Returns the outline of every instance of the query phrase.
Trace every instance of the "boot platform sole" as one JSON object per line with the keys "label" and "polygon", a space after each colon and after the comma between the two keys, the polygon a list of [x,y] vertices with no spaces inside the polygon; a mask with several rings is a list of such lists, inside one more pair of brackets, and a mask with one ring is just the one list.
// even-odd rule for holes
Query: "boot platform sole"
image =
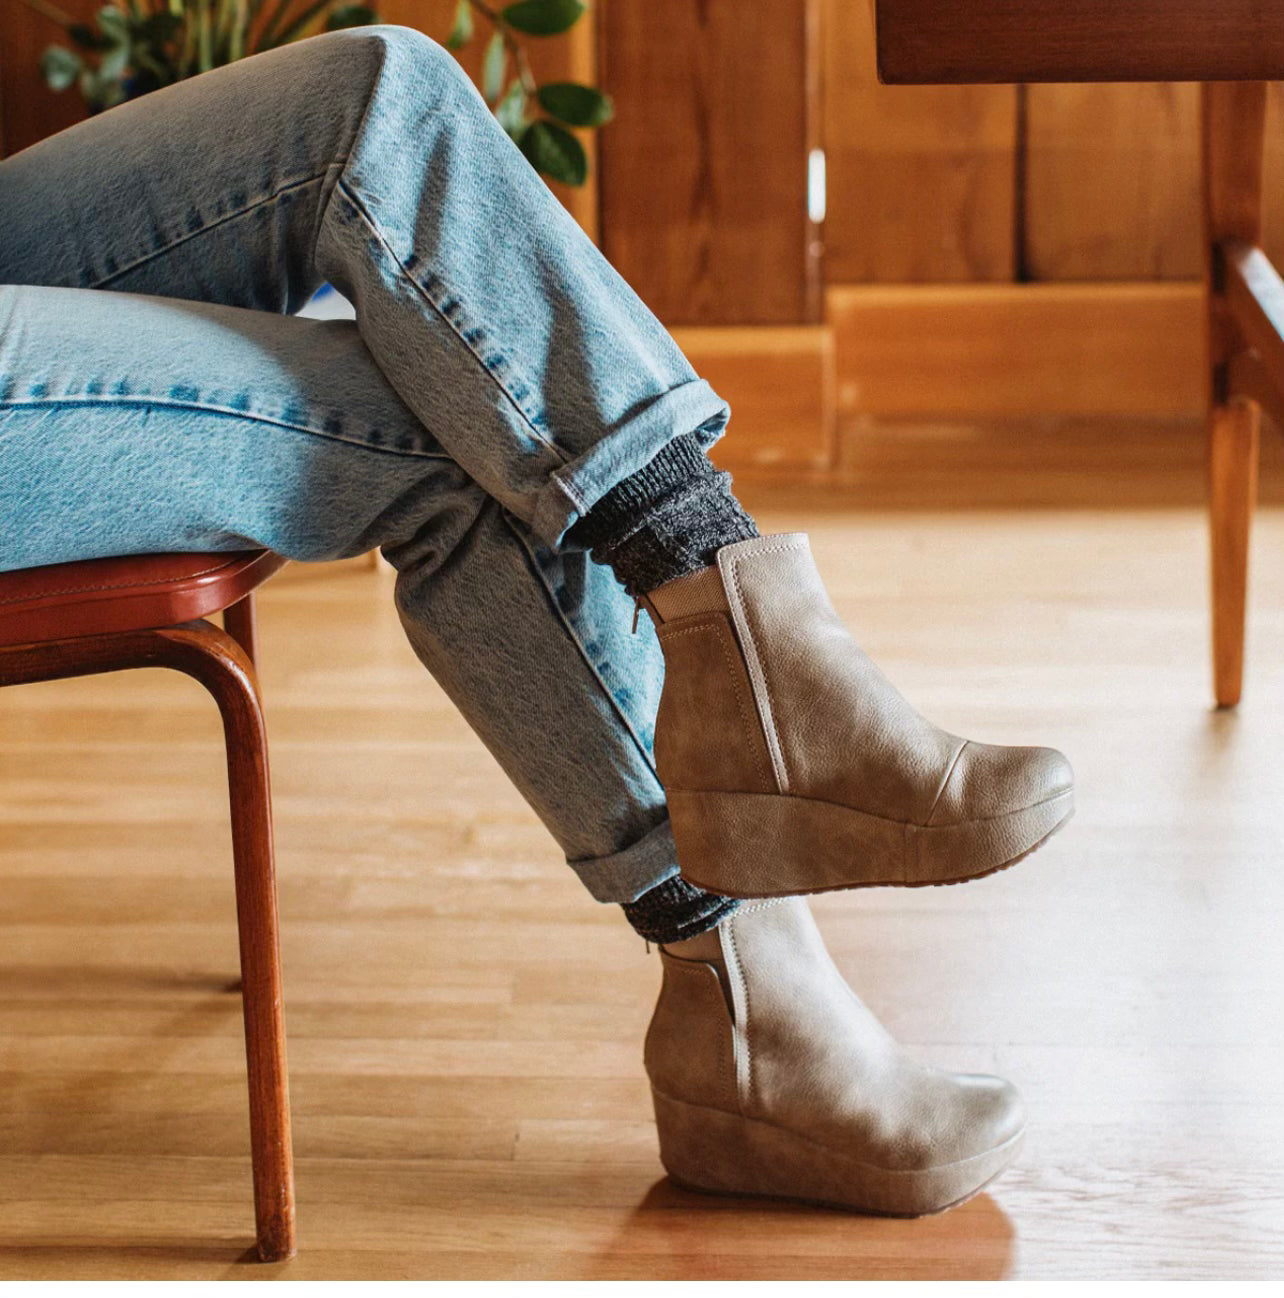
{"label": "boot platform sole", "polygon": [[682,878],[707,891],[738,898],[789,896],[871,886],[936,886],[972,881],[1011,867],[1042,847],[1073,815],[1073,790],[1066,790],[1037,804],[998,816],[945,826],[921,826],[877,817],[839,804],[789,795],[668,790],[667,798]]}
{"label": "boot platform sole", "polygon": [[670,1179],[680,1186],[703,1193],[790,1201],[866,1215],[911,1218],[935,1214],[956,1207],[982,1192],[1019,1155],[1024,1133],[1020,1130],[1001,1145],[959,1161],[926,1169],[890,1169],[873,1166],[774,1124],[672,1099],[652,1088],[662,1161]]}

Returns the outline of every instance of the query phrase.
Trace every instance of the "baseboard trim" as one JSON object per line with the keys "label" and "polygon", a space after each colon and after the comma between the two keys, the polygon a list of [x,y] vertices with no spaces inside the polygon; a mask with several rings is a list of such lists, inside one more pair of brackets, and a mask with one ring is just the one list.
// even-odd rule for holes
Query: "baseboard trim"
{"label": "baseboard trim", "polygon": [[1206,386],[1204,289],[1199,282],[925,286],[834,286],[826,293],[826,319],[833,333],[839,415],[986,417],[1109,415],[1186,417],[1204,409]]}
{"label": "baseboard trim", "polygon": [[727,436],[715,447],[714,458],[729,468],[826,478],[838,465],[838,424],[861,418],[973,419],[1102,416],[1170,419],[1198,417],[1206,406],[1205,295],[1200,282],[1178,282],[925,286],[833,286],[826,291],[826,322],[816,327],[676,327],[672,333],[694,366],[730,403],[733,413]]}

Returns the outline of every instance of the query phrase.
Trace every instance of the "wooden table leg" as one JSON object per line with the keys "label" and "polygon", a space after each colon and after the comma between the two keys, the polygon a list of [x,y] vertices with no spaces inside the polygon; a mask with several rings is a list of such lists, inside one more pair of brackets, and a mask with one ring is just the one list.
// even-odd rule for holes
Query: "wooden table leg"
{"label": "wooden table leg", "polygon": [[1216,82],[1203,85],[1203,175],[1210,382],[1208,415],[1214,692],[1218,706],[1231,707],[1240,701],[1242,686],[1249,540],[1257,477],[1259,411],[1254,402],[1233,397],[1229,376],[1230,360],[1241,345],[1226,308],[1220,246],[1233,241],[1261,244],[1262,166],[1267,85],[1260,82]]}

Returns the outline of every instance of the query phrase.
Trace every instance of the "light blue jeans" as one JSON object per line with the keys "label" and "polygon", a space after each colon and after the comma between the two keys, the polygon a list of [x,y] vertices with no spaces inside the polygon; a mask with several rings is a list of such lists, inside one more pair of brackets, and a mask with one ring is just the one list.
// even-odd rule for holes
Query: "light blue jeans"
{"label": "light blue jeans", "polygon": [[[540,816],[595,899],[624,903],[676,873],[676,854],[650,748],[664,664],[647,618],[631,635],[633,605],[611,573],[563,538],[576,519],[674,436],[692,434],[706,447],[722,434],[730,411],[537,177],[447,50],[410,28],[383,26],[315,36],[127,103],[0,162],[0,571],[113,554],[264,547],[304,562],[354,555],[378,546],[398,570],[395,597],[410,643]],[[327,279],[355,304],[356,323],[292,317]]]}

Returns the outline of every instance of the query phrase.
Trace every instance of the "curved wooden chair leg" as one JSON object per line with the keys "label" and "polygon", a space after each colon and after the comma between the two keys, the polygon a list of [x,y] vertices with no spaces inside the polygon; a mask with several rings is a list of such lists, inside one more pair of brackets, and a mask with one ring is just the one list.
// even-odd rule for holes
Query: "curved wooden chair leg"
{"label": "curved wooden chair leg", "polygon": [[259,1256],[265,1261],[279,1261],[295,1253],[295,1214],[292,1149],[269,782],[265,728],[252,663],[234,638],[209,622],[199,621],[165,629],[115,634],[0,649],[0,684],[14,684],[143,667],[170,667],[198,679],[215,698],[223,720],[227,751],[249,1093],[252,1162]]}
{"label": "curved wooden chair leg", "polygon": [[257,622],[255,596],[253,591],[223,611],[223,627],[241,647],[252,664],[257,670]]}
{"label": "curved wooden chair leg", "polygon": [[1253,402],[1237,397],[1228,404],[1213,407],[1209,422],[1209,473],[1214,691],[1218,707],[1234,707],[1241,699],[1243,675],[1250,532],[1257,489],[1260,430],[1260,408]]}
{"label": "curved wooden chair leg", "polygon": [[289,1112],[286,1049],[266,732],[252,662],[231,636],[204,622],[160,631],[174,653],[169,664],[199,679],[216,699],[223,719],[226,737],[249,1090],[252,1155],[259,1255],[264,1262],[290,1258],[296,1251],[291,1125]]}

